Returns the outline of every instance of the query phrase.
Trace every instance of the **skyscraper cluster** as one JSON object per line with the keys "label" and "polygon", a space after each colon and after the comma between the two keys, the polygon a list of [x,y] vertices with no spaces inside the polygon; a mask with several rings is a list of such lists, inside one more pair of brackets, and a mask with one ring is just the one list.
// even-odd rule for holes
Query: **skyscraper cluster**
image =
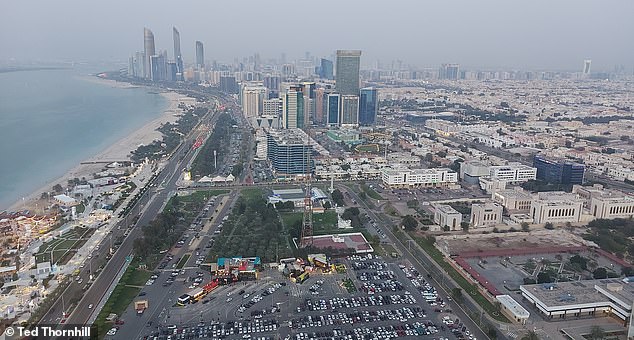
{"label": "skyscraper cluster", "polygon": [[[142,52],[137,52],[129,58],[128,75],[152,81],[184,81],[185,71],[183,57],[181,53],[181,45],[180,32],[173,26],[173,59],[169,61],[166,49],[160,52],[156,51],[154,35],[150,29],[144,27],[144,48]],[[203,43],[197,40],[195,45],[196,65],[197,70],[204,69],[204,62]]]}
{"label": "skyscraper cluster", "polygon": [[189,67],[185,68],[181,47],[181,36],[177,28],[173,26],[173,54],[171,60],[166,50],[157,51],[153,31],[144,27],[144,51],[136,52],[129,60],[128,75],[150,81],[192,81],[218,86],[221,91],[233,94],[238,94],[245,116],[249,118],[274,120],[276,127],[288,129],[306,127],[311,125],[350,128],[374,124],[378,109],[377,89],[373,88],[360,88],[360,60],[362,52],[358,50],[337,50],[334,56],[336,63],[332,59],[312,57],[307,51],[302,59],[289,63],[283,54],[277,65],[264,62],[257,53],[241,60],[236,59],[233,65],[219,65],[215,62],[210,66],[205,63],[204,44],[200,41],[195,41],[194,59]]}
{"label": "skyscraper cluster", "polygon": [[[239,96],[244,113],[247,118],[257,117],[256,121],[275,119],[275,127],[286,129],[303,128],[309,126],[322,126],[348,128],[374,124],[378,110],[378,97],[376,88],[360,88],[360,64],[361,50],[337,50],[336,55],[336,64],[327,58],[312,59],[308,51],[303,59],[295,63],[287,63],[285,57],[278,66],[279,73],[272,72],[256,62],[256,56],[244,60],[244,64],[239,64],[240,69],[245,71],[235,73],[236,77],[241,76]],[[220,83],[221,89],[224,83],[221,77]]]}

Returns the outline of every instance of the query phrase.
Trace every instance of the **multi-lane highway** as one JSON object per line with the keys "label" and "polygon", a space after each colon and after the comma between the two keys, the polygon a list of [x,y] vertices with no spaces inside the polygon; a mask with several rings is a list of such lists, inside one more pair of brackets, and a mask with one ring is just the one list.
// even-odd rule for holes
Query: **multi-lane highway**
{"label": "multi-lane highway", "polygon": [[[206,133],[197,127],[187,136],[181,144],[172,154],[164,167],[152,182],[148,183],[151,187],[137,203],[137,205],[128,216],[136,216],[132,214],[140,213],[140,216],[123,242],[94,281],[83,294],[82,298],[77,306],[66,322],[68,324],[86,324],[93,313],[99,312],[97,310],[89,307],[97,306],[125,262],[128,255],[132,254],[134,240],[142,234],[141,228],[135,227],[148,224],[160,211],[165,203],[177,189],[177,183],[182,168],[194,157],[194,153],[189,147],[197,138]],[[62,316],[62,308],[54,307],[60,305],[62,301],[69,301],[81,294],[82,289],[75,280],[42,319],[41,323],[56,323]],[[104,261],[110,245],[108,239],[100,248],[102,253],[97,253],[89,260],[98,263]],[[219,116],[218,112],[212,111],[202,119],[200,124],[213,124]],[[128,219],[124,218],[114,230],[119,230],[118,226],[123,230],[128,228]],[[83,282],[88,282],[88,268],[81,273]]]}

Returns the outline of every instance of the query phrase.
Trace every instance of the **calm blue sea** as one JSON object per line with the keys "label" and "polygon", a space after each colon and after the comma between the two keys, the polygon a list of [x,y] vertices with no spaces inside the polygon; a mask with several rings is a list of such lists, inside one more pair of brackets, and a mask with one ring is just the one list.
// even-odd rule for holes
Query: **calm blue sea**
{"label": "calm blue sea", "polygon": [[59,177],[82,161],[100,152],[121,138],[159,116],[168,104],[164,98],[143,88],[121,89],[85,80],[89,72],[75,69],[0,73],[0,211],[7,208],[16,201],[38,189],[49,181]]}

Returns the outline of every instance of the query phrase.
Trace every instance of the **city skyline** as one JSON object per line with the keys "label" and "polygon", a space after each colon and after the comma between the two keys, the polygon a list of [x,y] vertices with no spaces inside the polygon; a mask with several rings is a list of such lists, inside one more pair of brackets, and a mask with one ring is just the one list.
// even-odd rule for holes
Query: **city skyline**
{"label": "city skyline", "polygon": [[[567,1],[569,2],[519,4],[514,9],[502,1],[486,5],[461,2],[453,4],[423,4],[405,3],[395,8],[392,4],[380,2],[368,6],[338,5],[342,10],[332,15],[333,25],[323,25],[308,36],[302,31],[285,30],[298,43],[274,49],[269,39],[253,37],[250,32],[261,28],[261,18],[283,13],[279,6],[254,3],[246,9],[231,3],[213,4],[215,13],[240,13],[245,19],[239,29],[226,30],[234,25],[230,15],[219,15],[216,20],[195,20],[205,12],[205,3],[196,12],[184,14],[154,10],[148,16],[135,14],[135,4],[126,4],[127,11],[122,13],[115,4],[96,8],[79,3],[73,9],[82,31],[64,24],[49,25],[48,21],[60,14],[58,7],[44,4],[34,9],[17,3],[2,15],[2,22],[12,30],[2,30],[0,37],[6,47],[0,54],[0,59],[121,61],[127,59],[127,51],[137,49],[138,39],[132,32],[146,26],[154,30],[157,49],[171,48],[172,26],[179,28],[185,47],[198,40],[214,46],[225,46],[207,56],[208,60],[229,62],[240,56],[258,53],[267,58],[277,58],[284,52],[291,61],[309,51],[316,56],[329,56],[338,48],[360,49],[364,51],[363,67],[372,66],[378,59],[385,63],[400,59],[403,64],[434,68],[443,63],[457,63],[466,68],[510,68],[560,70],[580,70],[585,59],[593,59],[592,71],[611,71],[619,64],[631,71],[634,47],[626,43],[634,24],[627,20],[627,13],[634,11],[634,4],[621,2],[606,14],[603,6]],[[116,27],[104,22],[94,22],[91,15],[95,10],[118,18]],[[294,16],[290,22],[271,21],[266,24],[281,31],[307,19]],[[329,6],[316,6],[311,13],[318,18]],[[381,18],[382,25],[368,25],[363,18]],[[337,26],[346,23],[350,28],[340,34],[334,35]],[[447,11],[454,13],[451,19],[430,14]],[[36,35],[44,26],[50,34],[44,39]],[[185,61],[194,61],[194,53],[184,53]],[[17,31],[21,32],[19,38],[10,34]],[[594,15],[600,10],[602,16]],[[28,10],[30,15],[21,15]]]}

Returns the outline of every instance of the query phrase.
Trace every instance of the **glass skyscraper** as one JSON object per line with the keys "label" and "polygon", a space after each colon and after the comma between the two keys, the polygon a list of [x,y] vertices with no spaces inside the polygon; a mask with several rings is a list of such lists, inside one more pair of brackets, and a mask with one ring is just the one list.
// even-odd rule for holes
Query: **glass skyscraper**
{"label": "glass skyscraper", "polygon": [[200,41],[196,41],[196,67],[201,69],[204,68],[204,52],[203,43]]}
{"label": "glass skyscraper", "polygon": [[152,79],[151,65],[150,60],[152,56],[156,55],[155,48],[154,37],[152,31],[147,28],[144,28],[144,68],[143,72],[144,78]]}
{"label": "glass skyscraper", "polygon": [[303,91],[304,89],[302,85],[294,85],[289,88],[283,96],[283,125],[285,129],[299,128],[303,128],[306,122],[305,121],[304,95]]}
{"label": "glass skyscraper", "polygon": [[337,92],[343,95],[359,95],[359,84],[360,62],[361,50],[337,50],[336,55],[337,55],[336,66],[336,88]]}
{"label": "glass skyscraper", "polygon": [[341,99],[339,94],[333,93],[329,93],[331,94],[326,94],[326,114],[327,122],[326,120],[327,125],[332,126],[337,126],[339,123],[339,115],[341,103]]}
{"label": "glass skyscraper", "polygon": [[346,126],[350,127],[354,126],[358,126],[359,122],[359,96],[355,95],[341,95],[341,105],[340,126]]}
{"label": "glass skyscraper", "polygon": [[320,65],[319,71],[320,69],[320,74],[319,74],[322,79],[332,79],[334,78],[333,71],[334,71],[333,62],[330,60],[321,58]]}
{"label": "glass skyscraper", "polygon": [[182,74],[184,70],[182,57],[180,45],[180,35],[178,30],[174,27],[173,28],[173,32],[174,54],[174,60],[176,64],[176,73],[180,73],[182,78]]}
{"label": "glass skyscraper", "polygon": [[539,155],[535,155],[533,162],[533,167],[537,168],[537,179],[556,184],[583,184],[585,169],[585,165],[568,161],[569,160],[551,159]]}
{"label": "glass skyscraper", "polygon": [[375,122],[378,110],[378,96],[376,88],[364,88],[360,90],[359,117],[359,124],[368,126],[369,125],[373,125]]}

